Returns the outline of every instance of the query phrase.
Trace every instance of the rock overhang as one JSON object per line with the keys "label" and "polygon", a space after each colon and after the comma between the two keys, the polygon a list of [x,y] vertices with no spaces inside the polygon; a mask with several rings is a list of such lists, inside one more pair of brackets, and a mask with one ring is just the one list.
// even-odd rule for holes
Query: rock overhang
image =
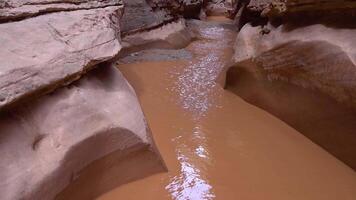
{"label": "rock overhang", "polygon": [[[58,12],[51,11],[35,17],[9,23],[0,23],[0,29],[1,33],[0,38],[1,49],[0,54],[3,59],[0,70],[0,110],[10,106],[19,102],[23,102],[29,98],[35,98],[52,91],[59,87],[66,85],[79,78],[88,71],[95,67],[99,63],[107,61],[115,57],[121,49],[120,38],[120,30],[119,21],[122,14],[122,1],[92,1],[89,3],[86,1],[73,3],[65,1],[64,6],[57,1],[33,4],[26,4],[26,2],[12,1],[8,1],[10,6],[3,8],[10,12],[14,9],[18,9],[22,6],[30,6],[33,11],[38,13],[42,10],[37,7],[58,5]],[[76,9],[68,11],[65,9],[67,4],[76,8]],[[20,9],[19,13],[25,12]]]}

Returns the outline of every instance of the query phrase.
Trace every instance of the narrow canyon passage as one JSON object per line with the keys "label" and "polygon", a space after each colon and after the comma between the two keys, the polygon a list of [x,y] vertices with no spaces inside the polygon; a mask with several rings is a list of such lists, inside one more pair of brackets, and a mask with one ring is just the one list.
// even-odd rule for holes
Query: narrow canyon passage
{"label": "narrow canyon passage", "polygon": [[[156,143],[168,168],[168,172],[159,174],[121,186],[99,197],[100,200],[133,199],[176,199],[180,200],[191,199],[229,199],[254,200],[258,199],[289,200],[295,199],[312,200],[333,200],[337,199],[352,200],[356,198],[356,175],[354,171],[277,118],[247,103],[233,93],[225,90],[216,82],[231,58],[236,32],[228,19],[216,17],[205,22],[197,21],[188,21],[188,26],[198,33],[199,37],[183,50],[163,50],[145,60],[117,65],[136,91]],[[134,53],[131,59],[138,55]]]}

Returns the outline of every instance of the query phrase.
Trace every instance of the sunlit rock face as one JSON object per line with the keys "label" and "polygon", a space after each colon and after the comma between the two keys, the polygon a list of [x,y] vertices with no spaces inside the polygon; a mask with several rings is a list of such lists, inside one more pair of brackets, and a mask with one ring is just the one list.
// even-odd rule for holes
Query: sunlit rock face
{"label": "sunlit rock face", "polygon": [[229,69],[227,73],[226,87],[250,102],[268,111],[282,119],[342,160],[356,170],[356,131],[356,95],[356,32],[355,25],[351,20],[355,20],[354,13],[355,9],[353,1],[342,1],[336,6],[336,1],[274,1],[270,3],[262,0],[258,5],[251,1],[245,8],[258,10],[259,15],[254,15],[255,18],[244,17],[244,13],[251,14],[251,12],[240,12],[240,19],[251,19],[246,21],[238,35],[235,44],[235,52],[233,60],[234,66]]}
{"label": "sunlit rock face", "polygon": [[[119,21],[122,10],[122,5],[121,1],[92,1],[89,3],[86,1],[21,1],[9,0],[2,4],[0,8],[0,15],[2,20],[10,20],[8,22],[0,23],[0,44],[2,45],[0,49],[1,64],[0,75],[0,109],[20,101],[23,101],[30,97],[36,97],[76,80],[86,72],[92,68],[98,63],[111,59],[121,50]],[[25,19],[21,17],[30,17],[33,15],[40,15]],[[71,11],[69,12],[55,12],[57,11]],[[11,22],[11,20],[19,20],[15,22]]]}
{"label": "sunlit rock face", "polygon": [[147,175],[165,170],[164,165],[155,149],[150,133],[134,91],[118,70],[110,66],[101,66],[70,86],[56,90],[55,92],[23,105],[6,113],[1,114],[0,121],[0,150],[2,157],[0,164],[0,187],[1,199],[5,200],[28,199],[54,199],[57,195],[57,199],[92,199],[109,189]]}

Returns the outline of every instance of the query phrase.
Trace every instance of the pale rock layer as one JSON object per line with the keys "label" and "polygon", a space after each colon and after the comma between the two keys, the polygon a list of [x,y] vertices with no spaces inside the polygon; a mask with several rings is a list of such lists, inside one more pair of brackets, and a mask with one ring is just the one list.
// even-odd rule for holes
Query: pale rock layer
{"label": "pale rock layer", "polygon": [[[23,100],[27,100],[28,97],[37,97],[76,80],[83,74],[99,63],[112,59],[121,50],[119,20],[121,16],[122,5],[118,5],[101,8],[94,8],[64,12],[57,12],[43,15],[15,22],[4,23],[0,24],[0,44],[2,45],[0,49],[1,64],[0,75],[0,109]],[[23,7],[12,7],[6,8],[9,12]],[[33,6],[37,9],[37,6],[30,4],[25,6]],[[100,5],[103,1],[97,1]],[[77,6],[82,6],[79,2]],[[49,3],[43,5],[52,5]]]}
{"label": "pale rock layer", "polygon": [[0,21],[7,21],[20,20],[28,17],[32,17],[37,15],[46,14],[52,12],[69,11],[89,9],[103,8],[111,6],[122,6],[122,0],[95,0],[91,1],[83,0],[35,0],[37,1],[31,0],[4,0],[0,2]]}

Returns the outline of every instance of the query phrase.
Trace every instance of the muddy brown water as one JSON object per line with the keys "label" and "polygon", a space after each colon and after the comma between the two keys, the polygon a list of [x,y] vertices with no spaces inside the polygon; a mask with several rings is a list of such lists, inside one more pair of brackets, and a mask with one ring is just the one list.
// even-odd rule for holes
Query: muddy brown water
{"label": "muddy brown water", "polygon": [[356,199],[356,175],[354,171],[318,146],[280,120],[262,110],[247,103],[236,95],[223,89],[216,81],[224,67],[231,58],[235,32],[215,23],[232,23],[225,19],[210,19],[215,25],[203,26],[198,29],[202,37],[198,40],[191,43],[186,49],[193,54],[193,60],[142,62],[122,65],[118,66],[136,91],[158,147],[168,168],[168,172],[154,175],[119,187],[101,196],[98,200],[137,199],[175,199],[180,200],[225,199],[258,200],[262,199],[281,200],[333,200],[337,199],[350,200]]}
{"label": "muddy brown water", "polygon": [[271,81],[262,75],[256,75],[257,67],[253,62],[247,61],[239,66],[230,68],[226,80],[226,89],[236,94],[241,97],[246,101],[263,109],[281,119],[320,146],[352,168],[356,171],[356,110],[344,103],[339,102],[333,98],[317,90],[301,87],[282,81]]}

